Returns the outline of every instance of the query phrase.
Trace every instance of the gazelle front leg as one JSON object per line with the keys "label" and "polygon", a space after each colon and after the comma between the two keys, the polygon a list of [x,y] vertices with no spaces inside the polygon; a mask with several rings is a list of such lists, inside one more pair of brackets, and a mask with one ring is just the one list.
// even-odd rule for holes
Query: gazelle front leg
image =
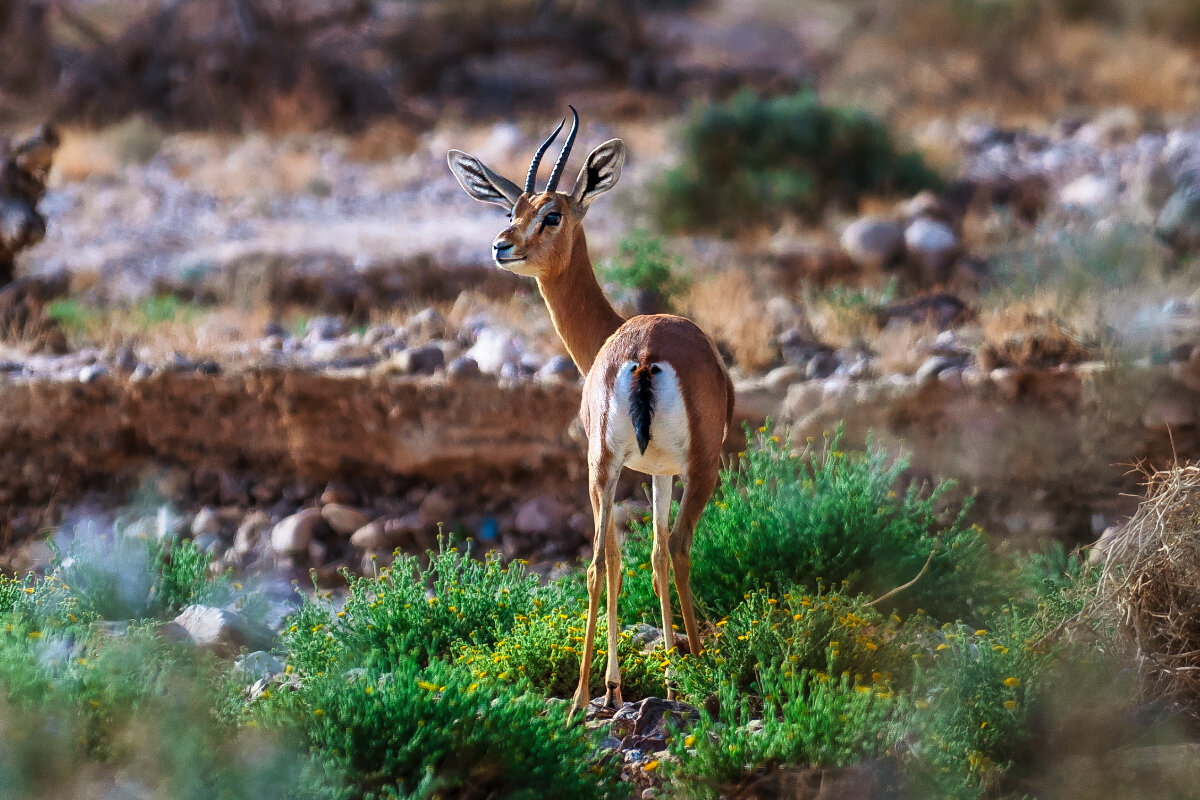
{"label": "gazelle front leg", "polygon": [[[656,475],[652,477],[653,541],[651,558],[653,585],[660,602],[665,647],[668,652],[673,648],[675,639],[672,624],[672,615],[670,599],[669,516],[673,485],[673,475]],[[667,699],[674,699],[675,690],[673,685],[667,684]]]}
{"label": "gazelle front leg", "polygon": [[[616,486],[616,477],[594,465],[590,469],[589,486],[595,521],[595,530],[593,544],[593,559],[587,570],[587,585],[589,597],[588,613],[578,686],[572,702],[571,712],[586,710],[590,701],[589,675],[594,652],[594,642],[597,624],[599,602],[607,578],[610,588],[609,616],[611,624],[615,619],[615,603],[611,588],[610,563],[615,560],[619,595],[620,559],[615,540],[612,509]],[[610,644],[609,663],[610,669],[615,661],[614,647]],[[609,558],[615,549],[616,559]],[[619,672],[616,679],[619,686]]]}

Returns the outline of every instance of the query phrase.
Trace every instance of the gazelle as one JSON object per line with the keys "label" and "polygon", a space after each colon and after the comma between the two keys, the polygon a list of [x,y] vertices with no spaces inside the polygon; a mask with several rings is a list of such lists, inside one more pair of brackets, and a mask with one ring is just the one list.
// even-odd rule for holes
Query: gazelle
{"label": "gazelle", "polygon": [[[716,485],[722,445],[732,418],[735,393],[713,341],[689,319],[665,314],[622,318],[605,298],[594,273],[581,223],[592,200],[617,184],[625,159],[625,147],[618,138],[602,143],[589,154],[570,193],[556,191],[578,130],[578,115],[572,106],[573,125],[544,191],[534,190],[540,160],[563,127],[565,119],[535,152],[523,190],[466,152],[450,150],[448,164],[465,191],[478,200],[499,205],[509,212],[510,223],[493,239],[493,257],[498,267],[536,279],[558,334],[578,367],[586,376],[580,416],[588,439],[589,492],[595,519],[593,558],[587,572],[589,607],[579,682],[571,709],[585,710],[590,700],[588,682],[601,595],[607,583],[607,656],[605,705],[621,705],[617,609],[622,583],[621,552],[613,520],[614,493],[623,466],[652,476],[653,532],[653,586],[660,601],[666,647],[675,647],[669,589],[672,566],[690,652],[701,652],[690,587],[690,554],[695,526]],[[685,487],[674,527],[667,532],[674,476],[679,474]]]}

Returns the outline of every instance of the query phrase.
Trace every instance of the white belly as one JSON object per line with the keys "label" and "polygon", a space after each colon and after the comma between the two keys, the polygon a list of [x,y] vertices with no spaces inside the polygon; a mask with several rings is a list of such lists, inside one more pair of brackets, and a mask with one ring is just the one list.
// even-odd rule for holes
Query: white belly
{"label": "white belly", "polygon": [[630,412],[630,403],[632,383],[632,368],[638,365],[631,361],[625,363],[618,372],[615,389],[609,405],[605,429],[605,444],[617,461],[634,470],[651,475],[675,475],[684,473],[690,441],[687,415],[677,376],[670,363],[656,362],[662,371],[652,376],[654,395],[654,408],[650,426],[650,440],[644,453],[639,452]]}

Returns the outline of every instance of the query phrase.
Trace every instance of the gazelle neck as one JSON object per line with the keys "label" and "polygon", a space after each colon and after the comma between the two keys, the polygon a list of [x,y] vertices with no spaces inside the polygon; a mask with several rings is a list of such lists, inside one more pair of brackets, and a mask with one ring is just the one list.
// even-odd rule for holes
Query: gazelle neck
{"label": "gazelle neck", "polygon": [[585,235],[581,227],[577,229],[572,246],[570,261],[557,277],[549,279],[538,279],[538,285],[549,311],[556,330],[580,372],[587,375],[602,345],[625,321],[613,308],[602,292],[589,257]]}

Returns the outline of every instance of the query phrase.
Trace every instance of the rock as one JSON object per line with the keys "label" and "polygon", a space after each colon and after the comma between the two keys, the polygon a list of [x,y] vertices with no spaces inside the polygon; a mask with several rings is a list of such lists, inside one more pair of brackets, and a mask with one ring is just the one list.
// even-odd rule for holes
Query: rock
{"label": "rock", "polygon": [[788,298],[776,295],[767,300],[764,307],[767,315],[772,323],[773,333],[777,336],[785,331],[805,323],[806,315],[800,306]]}
{"label": "rock", "polygon": [[78,374],[78,379],[80,383],[88,384],[92,383],[109,374],[109,370],[102,365],[96,364],[83,367]]}
{"label": "rock", "polygon": [[1188,185],[1181,187],[1170,196],[1159,215],[1156,225],[1155,234],[1159,239],[1178,252],[1186,254],[1200,250],[1200,185],[1193,186]]}
{"label": "rock", "polygon": [[320,510],[315,508],[307,508],[285,518],[272,529],[271,536],[272,549],[277,553],[283,555],[294,555],[307,553],[310,545],[316,536],[327,527]]}
{"label": "rock", "polygon": [[482,372],[493,375],[500,375],[505,365],[519,366],[521,354],[512,336],[506,332],[486,327],[479,333],[473,346],[467,351],[467,355],[474,359]]}
{"label": "rock", "polygon": [[445,365],[445,352],[435,344],[426,344],[401,351],[393,356],[392,364],[399,371],[406,374],[419,374],[428,375]]}
{"label": "rock", "polygon": [[358,492],[350,484],[340,481],[332,481],[327,484],[318,501],[323,505],[334,504],[352,505],[357,502],[359,497]]}
{"label": "rock", "polygon": [[952,357],[939,355],[934,355],[929,358],[916,370],[915,377],[922,384],[936,378],[943,372],[949,369],[961,366],[961,361]]}
{"label": "rock", "polygon": [[566,519],[570,512],[568,508],[550,496],[542,495],[525,502],[517,510],[514,520],[514,527],[522,534],[546,534],[561,530],[565,525]]}
{"label": "rock", "polygon": [[396,519],[378,519],[363,525],[350,536],[350,544],[360,550],[380,552],[390,552],[400,545],[404,538],[404,529]]}
{"label": "rock", "polygon": [[787,364],[804,368],[812,358],[821,353],[832,353],[831,349],[827,345],[806,336],[793,327],[779,335],[777,341],[784,360]]}
{"label": "rock", "polygon": [[305,326],[305,339],[312,341],[328,341],[336,339],[344,335],[346,331],[346,324],[344,320],[338,317],[326,315],[319,315],[308,320]]}
{"label": "rock", "polygon": [[630,639],[641,647],[642,651],[647,653],[664,643],[665,637],[662,629],[645,623],[639,623],[626,628],[624,632],[630,635]]}
{"label": "rock", "polygon": [[349,536],[369,522],[368,516],[364,512],[349,506],[335,503],[331,503],[322,507],[320,512],[322,517],[335,533],[345,536]]}
{"label": "rock", "polygon": [[240,629],[245,623],[238,616],[224,609],[204,605],[194,604],[186,608],[172,621],[185,632],[188,639],[196,645],[222,655],[233,655],[246,643],[246,636]]}
{"label": "rock", "polygon": [[454,510],[454,505],[441,489],[433,489],[423,498],[418,508],[416,519],[418,525],[423,528],[430,527],[439,523],[449,523]]}
{"label": "rock", "polygon": [[699,712],[695,707],[676,701],[650,697],[636,703],[625,703],[613,716],[609,734],[621,740],[621,749],[626,750],[636,749],[645,752],[653,752],[664,749],[666,745],[668,726],[677,729],[699,721]]}
{"label": "rock", "polygon": [[841,364],[834,353],[826,351],[819,351],[808,362],[805,369],[805,377],[810,380],[827,378],[834,374]]}
{"label": "rock", "polygon": [[391,325],[385,323],[372,326],[363,333],[362,344],[367,347],[373,347],[381,342],[394,336],[396,332]]}
{"label": "rock", "polygon": [[1059,191],[1059,201],[1065,208],[1094,212],[1104,209],[1113,203],[1116,196],[1116,188],[1111,181],[1096,175],[1085,175],[1068,184]]}
{"label": "rock", "polygon": [[763,381],[768,388],[775,390],[784,389],[794,383],[804,380],[805,376],[805,371],[795,365],[787,364],[773,369],[764,376]]}
{"label": "rock", "polygon": [[434,308],[428,307],[411,316],[405,323],[405,333],[411,338],[421,341],[447,338],[450,334],[449,327],[444,316]]}
{"label": "rock", "polygon": [[579,370],[571,359],[567,356],[559,354],[551,357],[535,374],[535,380],[546,383],[559,382],[573,382],[579,380],[580,376]]}
{"label": "rock", "polygon": [[216,534],[220,532],[221,526],[221,519],[216,510],[206,505],[198,512],[192,520],[190,528],[192,537],[198,537],[207,534]]}
{"label": "rock", "polygon": [[284,672],[284,666],[277,658],[266,651],[260,650],[247,653],[236,659],[233,666],[234,672],[251,679],[256,680],[271,678]]}
{"label": "rock", "polygon": [[903,205],[903,211],[905,218],[911,221],[922,217],[940,221],[951,224],[955,216],[948,204],[931,191],[926,190],[919,193]]}
{"label": "rock", "polygon": [[265,534],[271,527],[270,517],[262,511],[255,510],[248,513],[239,524],[234,538],[233,551],[238,555],[244,557],[257,550]]}
{"label": "rock", "polygon": [[889,268],[898,262],[904,254],[906,234],[899,224],[892,220],[880,217],[865,217],[857,220],[846,227],[842,234],[840,241],[842,248],[854,263],[863,270],[881,270]]}
{"label": "rock", "polygon": [[1143,128],[1140,116],[1134,108],[1127,106],[1122,106],[1103,110],[1091,121],[1079,127],[1075,134],[1076,139],[1098,150],[1106,150],[1133,142],[1142,132]]}
{"label": "rock", "polygon": [[904,240],[909,252],[924,269],[926,279],[935,282],[944,281],[947,272],[958,252],[959,246],[958,238],[951,227],[942,222],[925,218],[920,218],[911,222],[904,232]]}
{"label": "rock", "polygon": [[452,379],[467,380],[474,379],[480,377],[482,373],[477,362],[471,357],[467,355],[461,355],[452,360],[447,367],[446,372],[447,376]]}

